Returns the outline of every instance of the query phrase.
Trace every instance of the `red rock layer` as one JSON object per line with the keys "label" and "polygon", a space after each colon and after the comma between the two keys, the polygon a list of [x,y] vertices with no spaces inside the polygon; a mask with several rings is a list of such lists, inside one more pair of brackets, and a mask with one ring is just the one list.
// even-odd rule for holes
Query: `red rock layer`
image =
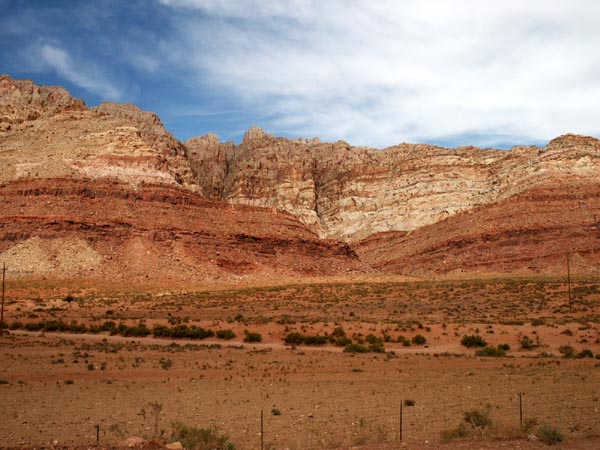
{"label": "red rock layer", "polygon": [[538,187],[527,192],[503,201],[458,214],[444,221],[407,233],[389,233],[374,235],[362,241],[355,249],[363,261],[384,272],[421,275],[464,273],[529,273],[564,274],[566,270],[566,254],[570,255],[573,271],[577,273],[600,273],[600,185],[580,180],[557,180],[554,184]]}
{"label": "red rock layer", "polygon": [[13,273],[22,276],[48,275],[59,278],[100,277],[136,282],[154,279],[169,281],[200,281],[250,279],[283,276],[299,276],[344,273],[348,271],[363,271],[364,267],[348,245],[332,241],[323,241],[291,215],[266,209],[206,200],[186,190],[161,186],[143,186],[135,191],[125,183],[97,180],[52,179],[48,180],[22,180],[0,186],[0,200],[3,206],[0,216],[0,251]]}

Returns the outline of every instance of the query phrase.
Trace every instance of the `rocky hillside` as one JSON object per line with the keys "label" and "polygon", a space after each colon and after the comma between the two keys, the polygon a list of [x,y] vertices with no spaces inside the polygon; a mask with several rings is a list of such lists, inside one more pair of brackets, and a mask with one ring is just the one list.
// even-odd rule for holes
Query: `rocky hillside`
{"label": "rocky hillside", "polygon": [[280,139],[252,126],[240,145],[221,143],[213,133],[180,143],[163,126],[159,118],[132,105],[104,103],[92,109],[60,87],[46,87],[0,75],[0,200],[5,205],[0,214],[0,250],[2,258],[25,274],[59,273],[65,276],[107,276],[142,280],[156,276],[190,281],[354,273],[375,271],[415,275],[478,273],[563,273],[565,254],[572,253],[576,271],[588,273],[600,271],[600,179],[600,140],[570,134],[554,139],[546,147],[516,147],[509,151],[463,147],[450,149],[420,144],[402,144],[382,150],[351,146],[344,142],[324,143],[317,139]]}
{"label": "rocky hillside", "polygon": [[207,200],[199,193],[200,185],[186,155],[186,148],[166,131],[155,114],[142,112],[136,106],[107,103],[91,109],[61,88],[36,86],[30,81],[20,81],[0,76],[0,176],[0,259],[8,264],[14,276],[51,276],[61,278],[106,278],[136,283],[160,280],[164,283],[233,280],[347,273],[368,271],[347,244],[322,240],[292,215],[269,208],[230,205],[222,201]]}
{"label": "rocky hillside", "polygon": [[403,144],[382,150],[348,146],[346,142],[323,143],[318,140],[274,138],[256,127],[247,132],[241,145],[219,144],[214,134],[185,142],[195,172],[205,183],[202,190],[210,197],[223,199],[232,203],[274,207],[290,212],[325,238],[333,238],[356,242],[375,233],[391,231],[411,231],[446,219],[460,212],[503,200],[556,180],[579,178],[595,180],[600,170],[600,141],[593,138],[569,135],[555,139],[545,147],[516,147],[509,151],[463,147],[451,149],[419,144]]}

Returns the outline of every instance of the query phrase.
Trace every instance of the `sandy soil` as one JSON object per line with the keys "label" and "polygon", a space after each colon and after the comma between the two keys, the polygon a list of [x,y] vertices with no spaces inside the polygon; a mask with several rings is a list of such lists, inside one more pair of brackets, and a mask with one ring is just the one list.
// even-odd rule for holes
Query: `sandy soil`
{"label": "sandy soil", "polygon": [[[195,324],[216,330],[230,328],[236,333],[236,339],[192,341],[100,335],[33,333],[15,330],[0,339],[0,418],[0,447],[62,446],[95,445],[97,424],[101,427],[101,445],[113,446],[130,436],[169,437],[173,420],[201,427],[215,426],[242,449],[260,448],[260,414],[263,410],[265,448],[313,449],[356,448],[541,449],[545,444],[527,441],[519,428],[518,392],[522,392],[524,416],[560,429],[567,439],[558,449],[600,449],[600,367],[598,359],[563,359],[558,347],[568,344],[600,354],[597,281],[578,279],[573,287],[576,301],[571,313],[564,301],[565,286],[555,279],[472,281],[353,283],[325,282],[289,285],[232,287],[225,290],[204,289],[192,292],[103,292],[91,290],[71,291],[77,300],[67,304],[59,294],[27,293],[26,286],[10,286],[20,293],[9,301],[6,320],[27,322],[60,318],[90,324],[110,319],[130,324]],[[386,353],[347,354],[338,347],[289,347],[281,340],[291,330],[312,335],[331,331],[340,325],[357,341],[370,333],[380,336],[388,333],[391,341],[420,334],[426,337],[427,345],[405,347],[399,342],[384,342]],[[440,433],[458,427],[466,410],[488,411],[495,425],[490,429],[476,432],[469,440],[443,444]],[[460,344],[461,335],[478,333],[492,344],[508,343],[511,347],[506,358],[481,358]],[[262,344],[243,343],[244,329],[262,334]],[[541,345],[529,350],[519,349],[519,340],[526,334]],[[399,441],[400,403],[405,399],[415,403],[403,406],[403,442]]]}

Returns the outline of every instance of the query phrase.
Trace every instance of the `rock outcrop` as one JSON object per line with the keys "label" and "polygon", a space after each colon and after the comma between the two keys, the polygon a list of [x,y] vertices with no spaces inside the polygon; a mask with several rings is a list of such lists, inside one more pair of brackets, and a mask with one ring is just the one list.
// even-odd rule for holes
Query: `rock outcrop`
{"label": "rock outcrop", "polygon": [[451,149],[419,144],[403,144],[382,150],[350,146],[342,141],[331,144],[313,140],[275,138],[254,127],[247,132],[241,145],[218,144],[214,136],[195,141],[190,155],[192,166],[200,179],[213,180],[212,189],[204,189],[207,195],[234,203],[277,208],[293,214],[323,237],[356,242],[375,233],[394,231],[411,231],[446,219],[460,212],[506,199],[548,182],[576,177],[593,180],[600,171],[600,141],[594,138],[570,135],[557,138],[544,147],[516,147],[509,151],[463,147]]}
{"label": "rock outcrop", "polygon": [[[105,103],[89,110],[82,101],[73,98],[62,88],[35,86],[31,81],[18,81],[2,75],[0,82],[0,134],[0,201],[3,205],[0,215],[0,259],[8,263],[14,276],[36,277],[108,279],[131,283],[161,283],[171,286],[177,283],[248,280],[368,271],[348,245],[341,242],[325,241],[291,215],[274,209],[231,204],[205,199],[200,193],[218,186],[217,179],[197,179],[188,158],[188,149],[167,132],[155,114],[141,111],[136,106]],[[221,167],[227,160],[217,154],[223,146],[217,143],[215,152],[204,159],[212,167]]]}

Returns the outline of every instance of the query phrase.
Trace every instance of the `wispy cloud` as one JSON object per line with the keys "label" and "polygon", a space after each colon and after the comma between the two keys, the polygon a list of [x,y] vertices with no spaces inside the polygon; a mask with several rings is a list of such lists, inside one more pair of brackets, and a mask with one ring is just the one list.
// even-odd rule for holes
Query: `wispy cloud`
{"label": "wispy cloud", "polygon": [[49,44],[41,44],[37,49],[37,55],[40,59],[40,63],[54,71],[60,76],[72,83],[80,87],[88,90],[106,99],[119,100],[122,96],[122,92],[103,77],[97,67],[91,67],[84,64],[74,62],[72,58],[66,50],[58,46]]}
{"label": "wispy cloud", "polygon": [[589,0],[545,0],[485,2],[478,0],[381,1],[335,0],[324,1],[224,0],[159,0],[172,11],[171,20],[178,33],[164,43],[164,49],[177,67],[197,74],[198,84],[207,85],[264,113],[258,124],[286,134],[315,135],[332,140],[343,138],[358,144],[384,146],[403,141],[453,142],[467,136],[487,145],[514,139],[523,143],[548,139],[565,132],[597,134],[600,111],[600,52],[599,3]]}

